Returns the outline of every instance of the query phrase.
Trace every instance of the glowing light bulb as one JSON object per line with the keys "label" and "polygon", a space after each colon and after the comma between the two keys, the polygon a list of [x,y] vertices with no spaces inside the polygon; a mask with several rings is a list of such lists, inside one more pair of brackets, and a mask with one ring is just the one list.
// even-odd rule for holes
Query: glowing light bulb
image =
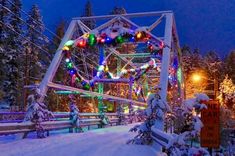
{"label": "glowing light bulb", "polygon": [[65,60],[67,63],[71,61],[69,60],[71,59],[67,58]]}
{"label": "glowing light bulb", "polygon": [[69,51],[69,47],[65,46],[62,48],[62,50]]}
{"label": "glowing light bulb", "polygon": [[142,37],[142,33],[140,32],[138,32],[136,36],[138,40],[139,39]]}

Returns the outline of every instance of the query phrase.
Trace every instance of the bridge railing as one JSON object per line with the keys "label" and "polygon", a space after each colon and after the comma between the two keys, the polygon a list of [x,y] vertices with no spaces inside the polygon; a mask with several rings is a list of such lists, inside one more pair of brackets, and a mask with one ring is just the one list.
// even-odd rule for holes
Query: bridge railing
{"label": "bridge railing", "polygon": [[[23,122],[25,112],[0,112],[0,135],[4,135],[18,133],[24,133],[27,135],[29,132],[36,131],[36,128],[34,123],[30,122]],[[42,122],[41,125],[42,126],[44,131],[48,131],[48,133],[52,130],[67,129],[67,128],[71,130],[72,129],[78,128],[79,127],[75,127],[73,122],[69,119],[71,113],[67,112],[53,112],[54,118],[52,118],[48,121]],[[80,124],[80,128],[82,128],[87,127],[89,130],[91,126],[95,126],[102,127],[103,124],[99,113],[81,113],[79,114],[80,120],[79,119]],[[106,113],[105,115],[108,117],[109,121],[109,125],[118,125],[119,123],[118,113]],[[130,114],[125,114],[123,115],[127,116]]]}

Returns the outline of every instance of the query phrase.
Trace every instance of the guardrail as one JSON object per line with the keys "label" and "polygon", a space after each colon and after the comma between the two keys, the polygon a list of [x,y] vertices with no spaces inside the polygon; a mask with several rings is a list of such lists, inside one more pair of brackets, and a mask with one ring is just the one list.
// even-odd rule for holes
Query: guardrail
{"label": "guardrail", "polygon": [[[18,133],[23,133],[25,134],[23,138],[26,137],[29,132],[36,131],[36,128],[34,123],[30,122],[23,122],[25,112],[1,112],[0,115],[0,135],[4,135]],[[42,122],[41,125],[43,128],[43,130],[48,132],[52,130],[66,129],[69,128],[71,133],[72,132],[74,131],[70,129],[79,128],[74,126],[73,122],[69,119],[71,113],[67,112],[55,112],[53,113],[54,117],[48,121]],[[96,125],[99,127],[97,128],[102,127],[102,121],[99,113],[81,113],[79,114],[80,120],[79,119],[80,125],[80,127],[88,127],[89,130],[91,125],[92,126]],[[120,121],[119,122],[118,114],[116,113],[106,113],[105,115],[108,117],[110,126],[111,125],[118,125]],[[128,116],[130,114],[123,114]]]}

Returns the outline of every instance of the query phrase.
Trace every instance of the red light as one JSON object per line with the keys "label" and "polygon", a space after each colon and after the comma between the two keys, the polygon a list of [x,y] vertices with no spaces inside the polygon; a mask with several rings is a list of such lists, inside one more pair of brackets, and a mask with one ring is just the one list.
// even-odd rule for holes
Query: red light
{"label": "red light", "polygon": [[162,49],[164,48],[164,43],[162,42],[160,42],[159,48]]}
{"label": "red light", "polygon": [[100,41],[102,42],[100,43],[105,43],[105,39],[102,38]]}
{"label": "red light", "polygon": [[85,48],[86,46],[86,41],[83,39],[79,41],[77,45],[77,46],[81,48]]}

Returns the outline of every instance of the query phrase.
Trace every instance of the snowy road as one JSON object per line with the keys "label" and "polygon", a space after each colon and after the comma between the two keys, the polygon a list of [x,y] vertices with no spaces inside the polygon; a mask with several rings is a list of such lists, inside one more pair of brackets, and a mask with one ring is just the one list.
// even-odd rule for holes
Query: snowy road
{"label": "snowy road", "polygon": [[0,156],[156,156],[156,154],[151,147],[147,146],[135,145],[125,145],[126,141],[136,135],[135,133],[131,133],[127,131],[133,126],[129,125],[127,126],[119,126],[102,129],[93,130],[88,132],[83,133],[65,134],[54,135],[44,139],[27,139],[8,142],[4,142],[0,137]]}

